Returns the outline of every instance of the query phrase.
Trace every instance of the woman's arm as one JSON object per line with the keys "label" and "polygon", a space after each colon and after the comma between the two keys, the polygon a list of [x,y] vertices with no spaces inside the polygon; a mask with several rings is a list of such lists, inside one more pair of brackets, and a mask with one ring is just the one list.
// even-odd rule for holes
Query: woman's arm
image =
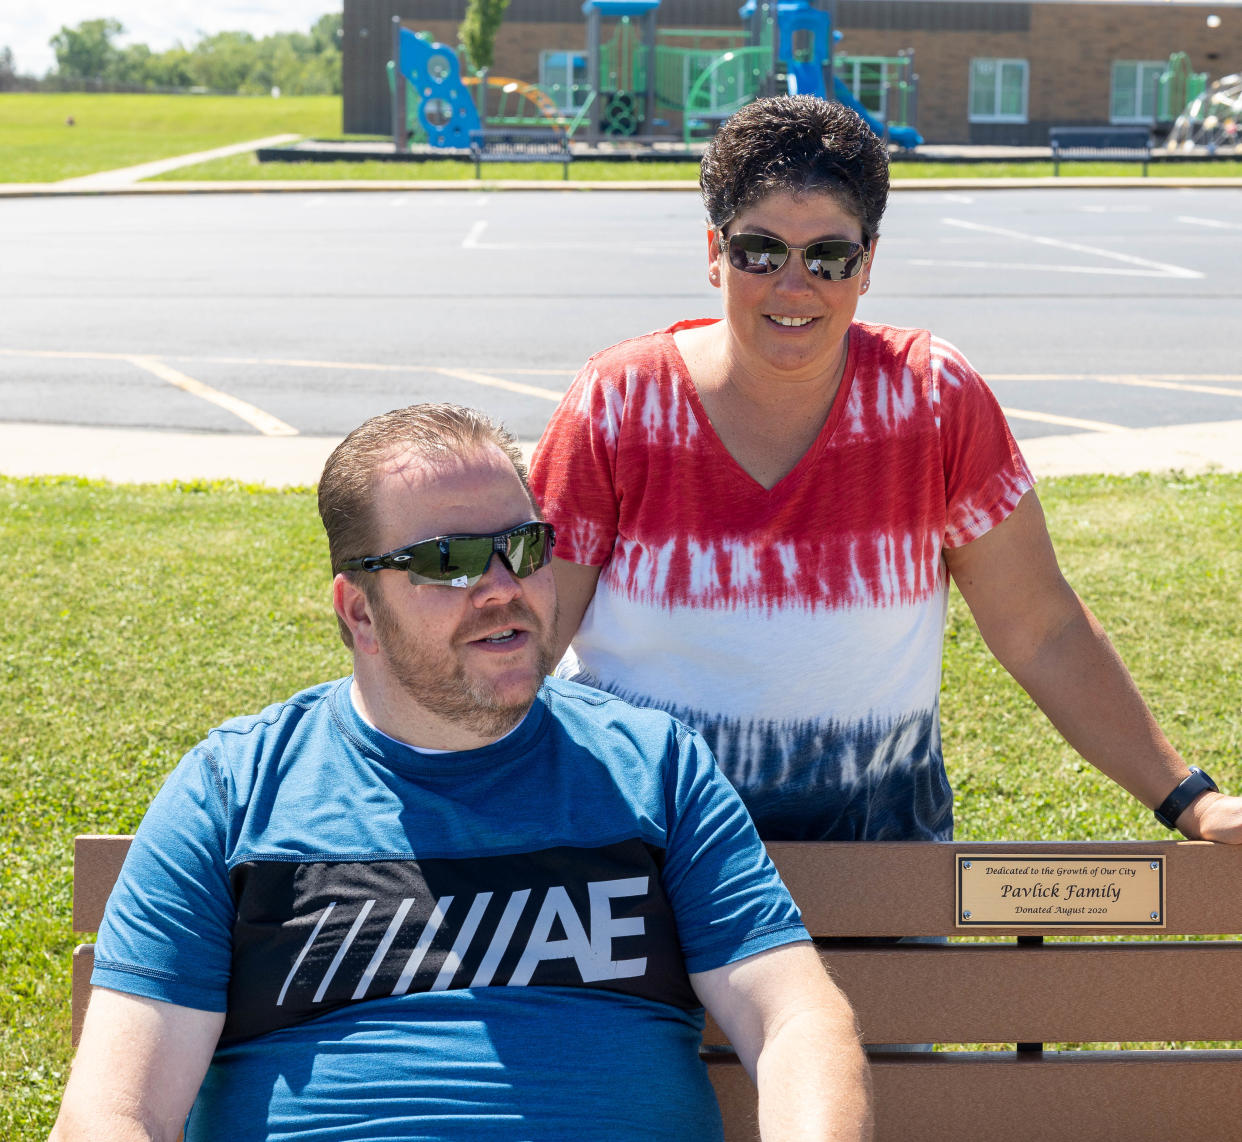
{"label": "woman's arm", "polygon": [[[1036,494],[1029,491],[1008,518],[980,538],[945,553],[947,566],[992,653],[1032,697],[1067,741],[1086,759],[1148,806],[1157,808],[1188,773],[1186,764],[1160,729],[1107,635],[1061,573]],[[1178,819],[1178,826],[1187,836],[1242,844],[1242,799],[1208,792],[1198,797]]]}
{"label": "woman's arm", "polygon": [[563,656],[577,631],[594,594],[603,567],[573,563],[553,556],[552,565],[557,592],[557,621],[555,655],[557,662]]}

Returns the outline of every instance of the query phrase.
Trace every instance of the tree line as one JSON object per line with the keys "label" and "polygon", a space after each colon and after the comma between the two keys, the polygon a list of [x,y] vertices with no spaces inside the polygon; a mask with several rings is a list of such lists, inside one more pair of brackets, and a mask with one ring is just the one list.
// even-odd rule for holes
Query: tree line
{"label": "tree line", "polygon": [[341,94],[341,56],[342,12],[323,15],[308,32],[282,32],[259,38],[245,31],[224,31],[203,37],[189,48],[179,45],[158,53],[141,43],[119,46],[115,41],[126,32],[122,22],[112,18],[86,20],[73,27],[63,26],[49,42],[56,56],[57,67],[42,80],[17,76],[11,49],[0,45],[0,90],[17,87],[28,89],[93,86],[113,90],[205,90],[223,94],[266,95],[276,90],[287,95]]}

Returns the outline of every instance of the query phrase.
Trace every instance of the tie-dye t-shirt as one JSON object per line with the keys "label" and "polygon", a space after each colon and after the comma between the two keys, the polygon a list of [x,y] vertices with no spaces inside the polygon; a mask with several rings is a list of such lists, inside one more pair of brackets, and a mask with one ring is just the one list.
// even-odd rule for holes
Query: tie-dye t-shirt
{"label": "tie-dye t-shirt", "polygon": [[532,489],[557,531],[556,556],[602,569],[591,605],[558,673],[674,715],[703,733],[767,839],[897,840],[948,839],[952,832],[952,794],[943,765],[938,704],[948,585],[943,551],[978,538],[1009,515],[1034,482],[991,392],[956,348],[924,331],[854,323],[842,383],[824,428],[798,464],[769,491],[750,477],[727,452],[708,419],[672,334],[702,322],[688,322],[605,349],[585,365],[553,416],[533,458]]}

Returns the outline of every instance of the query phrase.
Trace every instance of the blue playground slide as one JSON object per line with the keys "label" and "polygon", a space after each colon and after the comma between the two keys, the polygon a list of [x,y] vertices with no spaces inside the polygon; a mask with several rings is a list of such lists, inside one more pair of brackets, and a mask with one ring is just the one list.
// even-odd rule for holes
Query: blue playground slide
{"label": "blue playground slide", "polygon": [[[823,98],[827,98],[823,80],[823,69],[820,64],[812,62],[794,62],[788,66],[788,89],[790,94],[805,94]],[[834,75],[834,98],[858,113],[877,136],[884,137],[885,126],[860,104],[851,91]],[[893,126],[888,128],[888,138],[901,148],[912,148],[924,143],[923,137],[913,128],[906,126]]]}

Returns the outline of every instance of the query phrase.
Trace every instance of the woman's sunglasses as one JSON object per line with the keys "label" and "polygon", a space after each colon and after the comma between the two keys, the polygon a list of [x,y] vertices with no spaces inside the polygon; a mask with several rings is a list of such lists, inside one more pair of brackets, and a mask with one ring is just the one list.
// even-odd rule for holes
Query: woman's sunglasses
{"label": "woman's sunglasses", "polygon": [[792,247],[779,239],[768,235],[753,233],[738,233],[728,237],[724,244],[731,265],[744,273],[757,274],[769,274],[777,272],[786,262],[791,252],[801,253],[807,269],[814,277],[832,281],[841,281],[857,276],[870,259],[869,246],[845,240],[829,240],[813,243],[805,248]]}
{"label": "woman's sunglasses", "polygon": [[449,535],[428,539],[380,555],[350,559],[341,564],[341,571],[358,570],[374,572],[384,569],[405,570],[414,585],[448,585],[456,587],[471,587],[483,577],[493,555],[499,555],[513,575],[519,578],[527,577],[548,564],[555,541],[554,528],[548,523],[532,521],[499,533]]}

